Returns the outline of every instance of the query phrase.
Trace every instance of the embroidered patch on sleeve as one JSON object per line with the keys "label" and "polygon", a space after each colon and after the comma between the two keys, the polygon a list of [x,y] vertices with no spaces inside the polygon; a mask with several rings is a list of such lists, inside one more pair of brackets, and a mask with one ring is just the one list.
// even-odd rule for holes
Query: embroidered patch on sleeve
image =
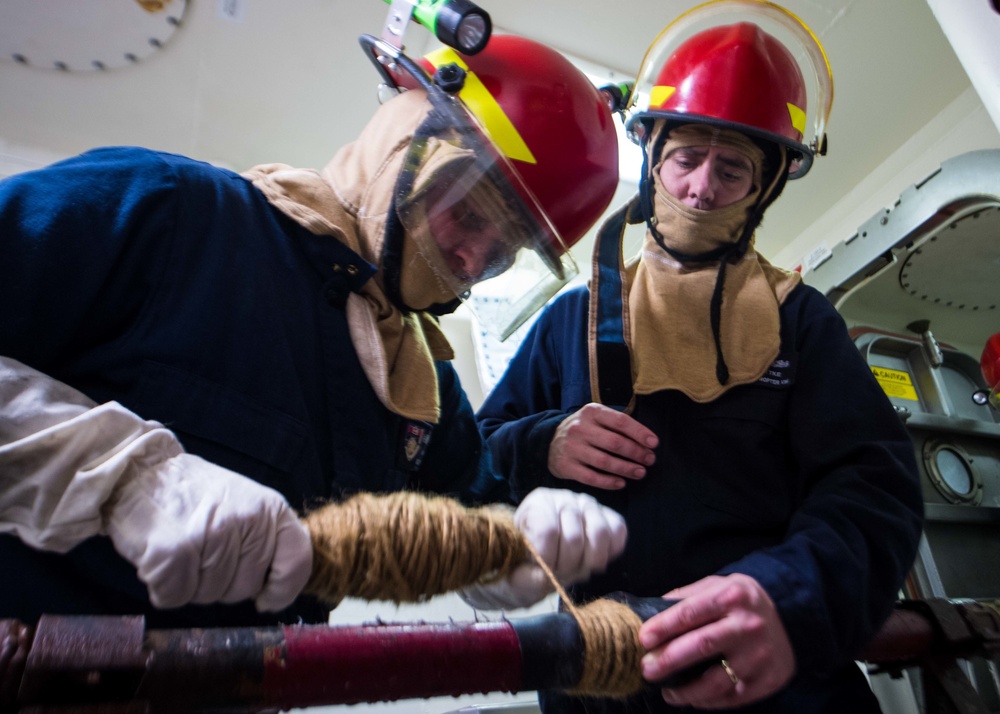
{"label": "embroidered patch on sleeve", "polygon": [[423,459],[434,425],[420,421],[408,421],[404,423],[397,456],[397,466],[402,469],[413,471],[418,470]]}

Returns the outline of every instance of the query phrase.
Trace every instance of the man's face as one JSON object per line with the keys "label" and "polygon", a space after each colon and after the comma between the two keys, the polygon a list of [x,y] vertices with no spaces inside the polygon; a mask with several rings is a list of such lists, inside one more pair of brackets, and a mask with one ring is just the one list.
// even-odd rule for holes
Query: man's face
{"label": "man's face", "polygon": [[517,247],[504,232],[503,227],[485,216],[482,208],[466,196],[452,202],[429,202],[428,219],[431,234],[449,270],[459,283],[467,287],[500,274],[507,270],[513,263]]}
{"label": "man's face", "polygon": [[711,210],[725,207],[739,201],[747,196],[753,188],[753,165],[748,157],[735,149],[716,146],[693,146],[674,149],[664,160],[660,169],[660,179],[669,193],[686,205],[703,210]]}

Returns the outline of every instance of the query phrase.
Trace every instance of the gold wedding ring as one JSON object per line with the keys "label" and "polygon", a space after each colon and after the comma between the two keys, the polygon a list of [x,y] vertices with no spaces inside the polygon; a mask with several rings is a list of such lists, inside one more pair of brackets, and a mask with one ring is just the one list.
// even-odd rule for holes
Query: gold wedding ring
{"label": "gold wedding ring", "polygon": [[740,678],[736,674],[730,666],[726,659],[722,658],[720,661],[721,666],[725,671],[734,686],[740,682]]}

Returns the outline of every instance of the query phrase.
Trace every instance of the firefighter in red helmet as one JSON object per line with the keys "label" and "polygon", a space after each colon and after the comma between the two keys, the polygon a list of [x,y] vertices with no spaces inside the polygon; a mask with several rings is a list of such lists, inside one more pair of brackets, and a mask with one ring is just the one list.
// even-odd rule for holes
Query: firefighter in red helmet
{"label": "firefighter in red helmet", "polygon": [[[645,155],[639,194],[599,229],[590,284],[562,294],[543,312],[477,415],[498,467],[518,490],[557,485],[591,494],[626,517],[629,535],[624,554],[606,572],[572,588],[571,597],[582,602],[617,591],[681,601],[647,620],[639,632],[648,691],[627,700],[577,698],[562,691],[539,694],[544,713],[687,712],[688,707],[775,713],[878,711],[878,704],[853,659],[887,616],[916,553],[922,522],[921,492],[909,436],[847,334],[843,321],[824,296],[755,252],[754,235],[765,212],[791,179],[802,178],[825,149],[825,128],[832,101],[832,77],[821,43],[801,20],[776,5],[758,0],[720,0],[700,5],[671,23],[649,48],[636,82],[626,129]],[[639,256],[626,261],[621,242],[628,223],[645,224],[646,236]]]}
{"label": "firefighter in red helmet", "polygon": [[[562,55],[535,42],[512,35],[492,36],[487,50],[468,57],[446,47],[425,56],[415,65],[402,61],[385,78],[401,88],[424,88],[429,100],[429,112],[416,127],[395,189],[394,204],[408,235],[443,243],[455,242],[432,229],[436,222],[451,222],[451,214],[472,212],[504,239],[494,244],[484,271],[473,279],[459,266],[431,268],[444,289],[441,302],[464,300],[481,321],[503,340],[578,272],[567,250],[581,238],[607,208],[617,184],[618,155],[616,134],[605,96]],[[387,234],[384,252],[390,272],[398,258],[397,234]],[[478,291],[493,298],[487,301],[474,300]]]}
{"label": "firefighter in red helmet", "polygon": [[[300,593],[312,569],[311,537],[298,516],[308,506],[361,491],[389,492],[407,489],[449,494],[468,504],[507,500],[507,484],[495,474],[453,366],[453,353],[437,321],[477,287],[517,273],[506,292],[508,325],[526,316],[572,275],[575,266],[565,253],[607,206],[617,183],[616,134],[605,98],[568,62],[538,43],[499,36],[473,58],[437,54],[420,65],[399,54],[392,63],[414,86],[383,103],[357,140],[343,147],[321,171],[267,163],[238,174],[184,157],[132,147],[103,148],[0,182],[0,550],[0,560],[17,575],[0,583],[0,616],[32,623],[45,613],[142,613],[153,627],[245,626],[281,622],[326,622],[329,607]],[[541,489],[520,507],[519,523],[532,513],[530,535],[558,576],[571,580],[603,567],[623,546],[621,517],[591,500],[569,500]],[[532,603],[552,588],[537,565],[526,564],[502,590],[505,596]]]}

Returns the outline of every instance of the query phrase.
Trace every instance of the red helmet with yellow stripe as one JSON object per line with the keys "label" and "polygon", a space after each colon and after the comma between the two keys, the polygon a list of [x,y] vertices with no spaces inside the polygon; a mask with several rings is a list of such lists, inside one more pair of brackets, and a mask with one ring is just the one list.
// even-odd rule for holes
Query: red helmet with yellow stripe
{"label": "red helmet with yellow stripe", "polygon": [[832,77],[826,55],[817,38],[801,20],[779,6],[760,0],[718,0],[697,7],[677,19],[660,34],[647,53],[635,87],[636,107],[629,121],[629,132],[634,141],[641,142],[649,133],[653,119],[661,118],[689,123],[706,123],[740,131],[753,137],[786,145],[793,153],[789,178],[802,177],[810,168],[814,155],[825,153],[825,126],[832,103]]}
{"label": "red helmet with yellow stripe", "polygon": [[557,231],[566,248],[576,243],[602,214],[610,202],[618,182],[618,149],[613,117],[604,95],[560,53],[535,41],[512,35],[494,35],[484,50],[470,57],[446,47],[425,56],[418,62],[432,78],[441,67],[454,63],[466,71],[464,83],[457,95],[517,174],[521,190],[529,192]]}
{"label": "red helmet with yellow stripe", "polygon": [[[419,237],[425,224],[437,229],[436,242],[442,244],[441,233],[452,233],[446,222],[498,226],[507,247],[491,252],[490,267],[472,278],[439,267],[437,277],[453,284],[460,299],[477,296],[473,287],[490,298],[481,301],[476,314],[505,338],[578,272],[567,249],[581,239],[608,207],[618,184],[618,138],[608,98],[564,56],[540,43],[513,35],[494,35],[483,50],[470,57],[444,47],[414,63],[401,54],[384,63],[385,74],[397,87],[426,89],[433,110],[414,136],[397,191],[396,211],[410,235]],[[483,306],[501,306],[504,316],[484,318]]]}

